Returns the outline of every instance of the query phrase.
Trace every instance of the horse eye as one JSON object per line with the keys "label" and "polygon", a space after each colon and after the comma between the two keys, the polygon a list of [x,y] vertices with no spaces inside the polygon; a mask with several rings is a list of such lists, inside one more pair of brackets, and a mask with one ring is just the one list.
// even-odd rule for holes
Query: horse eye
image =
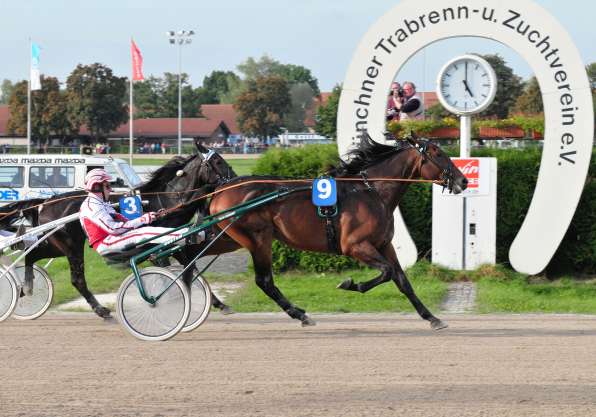
{"label": "horse eye", "polygon": [[179,170],[176,172],[176,176],[178,177],[182,177],[185,174],[183,170]]}

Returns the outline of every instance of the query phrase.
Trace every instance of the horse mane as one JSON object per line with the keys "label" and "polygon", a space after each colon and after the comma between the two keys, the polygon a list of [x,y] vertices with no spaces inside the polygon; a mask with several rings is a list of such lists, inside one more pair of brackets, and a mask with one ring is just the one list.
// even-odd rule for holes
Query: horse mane
{"label": "horse mane", "polygon": [[360,136],[360,143],[358,147],[348,152],[346,161],[340,159],[339,165],[331,168],[329,174],[339,176],[344,175],[353,175],[358,174],[363,170],[370,166],[382,161],[410,147],[408,143],[399,141],[394,145],[385,145],[374,141],[367,132]]}
{"label": "horse mane", "polygon": [[175,156],[164,165],[159,168],[152,173],[148,181],[139,186],[137,189],[142,192],[146,192],[155,189],[163,188],[163,186],[175,176],[177,171],[181,169],[199,154],[195,154],[188,157],[179,156]]}

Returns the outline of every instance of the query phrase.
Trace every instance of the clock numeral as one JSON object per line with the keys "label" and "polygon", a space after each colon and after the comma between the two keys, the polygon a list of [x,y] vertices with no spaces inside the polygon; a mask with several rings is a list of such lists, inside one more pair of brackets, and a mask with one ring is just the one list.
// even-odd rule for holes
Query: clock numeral
{"label": "clock numeral", "polygon": [[453,104],[453,106],[456,106],[458,101],[456,100]]}
{"label": "clock numeral", "polygon": [[482,77],[486,77],[489,75],[487,73],[483,73],[482,76]]}
{"label": "clock numeral", "polygon": [[490,84],[482,84],[482,86],[486,87],[490,87]]}
{"label": "clock numeral", "polygon": [[477,106],[480,104],[476,101],[474,101],[475,105]]}
{"label": "clock numeral", "polygon": [[475,69],[476,70],[480,69],[479,68],[479,64],[476,64]]}
{"label": "clock numeral", "polygon": [[488,96],[486,94],[482,94],[482,97],[486,98]]}

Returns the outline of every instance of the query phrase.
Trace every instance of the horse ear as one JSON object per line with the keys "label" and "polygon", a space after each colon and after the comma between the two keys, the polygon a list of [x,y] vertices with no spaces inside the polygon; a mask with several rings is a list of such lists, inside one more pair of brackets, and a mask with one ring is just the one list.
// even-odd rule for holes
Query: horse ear
{"label": "horse ear", "polygon": [[203,146],[201,142],[197,140],[195,143],[196,149],[197,147],[198,152],[203,154],[208,152],[209,150],[204,146]]}
{"label": "horse ear", "polygon": [[416,134],[412,129],[404,138],[406,140],[413,146],[417,145],[418,143],[418,138]]}

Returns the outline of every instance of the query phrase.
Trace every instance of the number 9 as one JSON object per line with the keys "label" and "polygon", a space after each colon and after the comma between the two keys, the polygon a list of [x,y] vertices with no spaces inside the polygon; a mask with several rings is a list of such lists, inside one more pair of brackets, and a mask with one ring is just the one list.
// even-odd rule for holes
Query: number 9
{"label": "number 9", "polygon": [[327,179],[322,179],[317,182],[317,190],[319,193],[318,197],[324,200],[325,199],[329,198],[332,192],[331,182]]}

